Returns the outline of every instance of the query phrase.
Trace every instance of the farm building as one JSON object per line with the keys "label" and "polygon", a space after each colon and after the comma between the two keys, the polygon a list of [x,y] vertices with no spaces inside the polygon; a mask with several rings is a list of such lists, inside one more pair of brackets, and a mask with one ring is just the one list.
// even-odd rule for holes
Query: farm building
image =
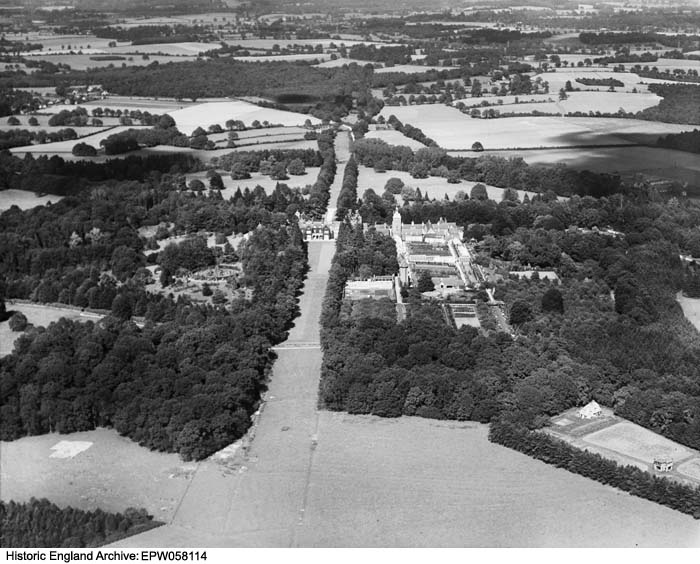
{"label": "farm building", "polygon": [[344,297],[351,300],[374,299],[388,298],[395,299],[393,277],[384,276],[386,277],[378,277],[368,280],[348,281],[345,288]]}
{"label": "farm building", "polygon": [[654,464],[654,470],[658,472],[670,472],[673,468],[673,458],[669,456],[665,455],[659,455],[654,457],[653,466]]}
{"label": "farm building", "polygon": [[602,410],[599,404],[595,401],[592,401],[583,407],[578,411],[578,415],[583,419],[592,419],[597,417],[601,417],[603,414]]}

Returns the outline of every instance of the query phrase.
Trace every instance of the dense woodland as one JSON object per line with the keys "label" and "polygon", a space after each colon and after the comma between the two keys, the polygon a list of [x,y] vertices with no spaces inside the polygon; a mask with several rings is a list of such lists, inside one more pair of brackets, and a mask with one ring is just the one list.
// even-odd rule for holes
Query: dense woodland
{"label": "dense woodland", "polygon": [[684,151],[694,153],[700,153],[700,130],[696,129],[692,131],[684,132],[676,134],[671,134],[660,137],[657,141],[657,145],[666,148]]}
{"label": "dense woodland", "polygon": [[[331,163],[320,180],[315,199],[280,183],[269,197],[262,189],[239,191],[226,202],[215,188],[204,194],[187,190],[182,174],[162,174],[157,168],[144,175],[143,167],[162,162],[140,159],[91,164],[55,162],[58,171],[69,169],[101,178],[132,163],[142,175],[142,181],[92,181],[85,178],[83,190],[54,204],[23,211],[13,207],[0,216],[0,297],[62,303],[111,311],[111,315],[99,323],[62,320],[45,328],[31,328],[18,340],[14,354],[0,359],[0,391],[3,441],[51,431],[70,432],[108,426],[152,449],[178,452],[185,458],[201,459],[241,436],[248,429],[274,357],[269,347],[283,339],[297,310],[296,296],[306,271],[306,252],[294,213],[322,213],[336,167],[331,143],[319,140],[323,157],[312,151],[307,158]],[[204,232],[251,234],[236,252],[243,269],[242,285],[252,290],[253,300],[235,299],[225,308],[191,304],[189,300],[148,292],[145,247],[154,243],[138,234],[139,226],[162,226],[163,236]],[[189,270],[212,263],[212,253],[194,240],[151,256],[166,270]],[[5,177],[13,178],[12,170],[38,166],[38,161],[5,157]],[[140,329],[130,319],[132,315],[144,316],[147,325]],[[39,167],[49,166],[53,159],[46,159]]]}
{"label": "dense woodland", "polygon": [[110,513],[97,509],[93,511],[85,511],[69,507],[61,508],[45,499],[39,500],[32,498],[28,503],[0,502],[0,545],[6,548],[36,547],[41,548],[89,548],[102,546],[161,525],[143,510],[128,509],[122,513]]}

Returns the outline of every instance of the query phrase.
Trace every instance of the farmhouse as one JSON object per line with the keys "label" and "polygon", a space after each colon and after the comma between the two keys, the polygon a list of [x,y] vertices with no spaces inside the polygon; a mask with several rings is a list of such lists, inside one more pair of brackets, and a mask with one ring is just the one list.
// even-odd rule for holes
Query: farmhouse
{"label": "farmhouse", "polygon": [[603,416],[602,410],[599,404],[595,401],[592,401],[583,407],[578,411],[578,415],[583,419],[591,419]]}

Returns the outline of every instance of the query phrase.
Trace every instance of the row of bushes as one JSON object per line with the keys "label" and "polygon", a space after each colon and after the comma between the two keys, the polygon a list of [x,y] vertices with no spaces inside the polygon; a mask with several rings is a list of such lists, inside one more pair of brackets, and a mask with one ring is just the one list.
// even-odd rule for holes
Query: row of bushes
{"label": "row of bushes", "polygon": [[541,432],[532,432],[522,427],[503,422],[495,422],[490,425],[489,437],[490,441],[518,451],[534,458],[628,492],[633,495],[658,503],[700,519],[700,487],[693,487],[653,475],[634,466],[621,466],[614,462],[599,455],[579,449]]}

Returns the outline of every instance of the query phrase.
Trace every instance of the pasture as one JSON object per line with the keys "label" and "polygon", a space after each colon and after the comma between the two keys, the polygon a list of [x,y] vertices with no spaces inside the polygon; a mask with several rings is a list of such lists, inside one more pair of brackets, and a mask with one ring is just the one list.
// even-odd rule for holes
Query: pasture
{"label": "pasture", "polygon": [[131,129],[139,128],[144,126],[120,126],[112,128],[103,129],[96,133],[85,137],[79,140],[75,140],[61,141],[52,143],[29,145],[30,146],[15,147],[9,150],[14,154],[24,154],[28,153],[49,155],[56,154],[63,156],[67,155],[72,156],[72,148],[79,142],[84,142],[98,149],[100,148],[100,141],[114,134]]}
{"label": "pasture", "polygon": [[381,114],[386,118],[393,114],[404,124],[408,123],[419,128],[442,147],[450,151],[469,151],[475,141],[481,142],[485,150],[539,148],[551,148],[573,146],[618,145],[622,146],[635,143],[654,143],[660,135],[689,130],[692,126],[618,118],[539,116],[508,117],[495,119],[472,118],[453,107],[434,104],[424,105],[383,107]]}
{"label": "pasture", "polygon": [[36,193],[24,190],[10,189],[0,191],[0,212],[8,209],[14,205],[18,206],[21,210],[29,209],[38,206],[44,205],[50,202],[55,203],[61,200],[62,196],[50,194],[42,196],[37,195]]}
{"label": "pasture", "polygon": [[106,511],[121,512],[130,507],[143,507],[158,520],[168,521],[172,516],[198,464],[182,462],[178,455],[153,452],[109,429],[100,428],[92,431],[61,435],[54,433],[24,438],[10,442],[0,442],[0,469],[2,478],[1,501],[28,501],[31,497],[46,498],[62,507],[70,506],[85,510],[101,509]]}
{"label": "pasture", "polygon": [[425,147],[423,144],[402,134],[402,133],[393,129],[386,130],[370,130],[365,134],[365,138],[374,139],[372,138],[380,139],[391,145],[398,145],[407,146],[415,151]]}
{"label": "pasture", "polygon": [[196,56],[203,52],[221,47],[218,43],[189,42],[182,42],[178,43],[166,43],[146,44],[132,45],[128,44],[104,50],[106,54],[116,54],[120,55],[135,54],[158,54],[175,57],[184,56]]}
{"label": "pasture", "polygon": [[[450,184],[444,177],[429,177],[425,179],[414,179],[409,172],[392,170],[382,173],[378,173],[371,168],[360,165],[358,169],[358,196],[362,196],[364,191],[371,188],[379,195],[383,193],[386,182],[391,178],[398,178],[403,181],[405,185],[414,188],[419,188],[422,194],[432,199],[442,200],[447,196],[450,200],[454,200],[459,192],[465,192],[469,196],[472,188],[477,182],[463,180],[457,184]],[[498,202],[502,200],[504,189],[492,186],[486,185],[487,194],[489,198]],[[521,202],[526,194],[532,197],[536,193],[521,190],[517,190]]]}
{"label": "pasture", "polygon": [[585,441],[596,446],[602,447],[642,461],[648,464],[652,463],[656,455],[669,455],[676,461],[687,458],[700,453],[695,453],[689,449],[684,447],[653,432],[632,423],[624,421],[585,436]]}
{"label": "pasture", "polygon": [[404,124],[408,123],[419,128],[442,147],[449,150],[469,150],[474,142],[481,142],[485,150],[536,147],[550,147],[574,145],[619,144],[627,143],[609,134],[601,134],[592,131],[587,127],[568,118],[543,116],[537,117],[531,116],[493,119],[477,119],[461,113],[456,108],[434,104],[383,108],[382,113],[386,119],[393,114]]}
{"label": "pasture", "polygon": [[157,55],[149,55],[149,59],[143,59],[141,55],[124,55],[126,60],[116,60],[108,61],[92,60],[91,57],[107,54],[99,50],[99,53],[89,54],[72,54],[68,53],[56,54],[31,55],[31,59],[44,60],[56,64],[67,64],[74,70],[86,70],[91,68],[120,67],[124,65],[129,66],[146,66],[156,62],[160,64],[166,64],[169,62],[174,62],[193,61],[197,59],[196,55],[190,56],[181,56],[177,57]]}
{"label": "pasture", "polygon": [[[18,311],[22,313],[26,316],[29,323],[35,326],[47,326],[63,317],[85,321],[98,319],[101,317],[94,314],[82,312],[78,309],[66,308],[59,308],[41,304],[11,303],[7,302],[7,311]],[[14,332],[10,330],[9,324],[6,320],[5,322],[0,323],[0,357],[10,354],[13,350],[16,339],[24,333],[20,332]]]}
{"label": "pasture", "polygon": [[[271,194],[276,187],[277,183],[286,184],[291,188],[302,188],[315,182],[320,168],[316,167],[307,167],[305,175],[298,176],[290,175],[288,180],[280,181],[273,180],[268,176],[257,173],[251,173],[251,179],[233,180],[228,172],[221,170],[217,171],[221,174],[225,189],[221,191],[224,198],[227,199],[233,196],[238,188],[243,192],[246,188],[252,191],[258,185],[264,188],[267,194]],[[200,179],[208,188],[208,180],[206,177],[206,172],[201,172],[186,175],[188,184],[192,179]]]}
{"label": "pasture", "polygon": [[249,127],[253,121],[266,122],[288,126],[299,126],[304,124],[308,118],[314,125],[322,122],[314,117],[299,113],[260,107],[250,103],[239,100],[224,102],[207,102],[168,112],[175,120],[179,130],[186,134],[190,134],[199,126],[206,128],[210,125],[218,124],[223,127],[226,121],[230,119],[243,121]]}

